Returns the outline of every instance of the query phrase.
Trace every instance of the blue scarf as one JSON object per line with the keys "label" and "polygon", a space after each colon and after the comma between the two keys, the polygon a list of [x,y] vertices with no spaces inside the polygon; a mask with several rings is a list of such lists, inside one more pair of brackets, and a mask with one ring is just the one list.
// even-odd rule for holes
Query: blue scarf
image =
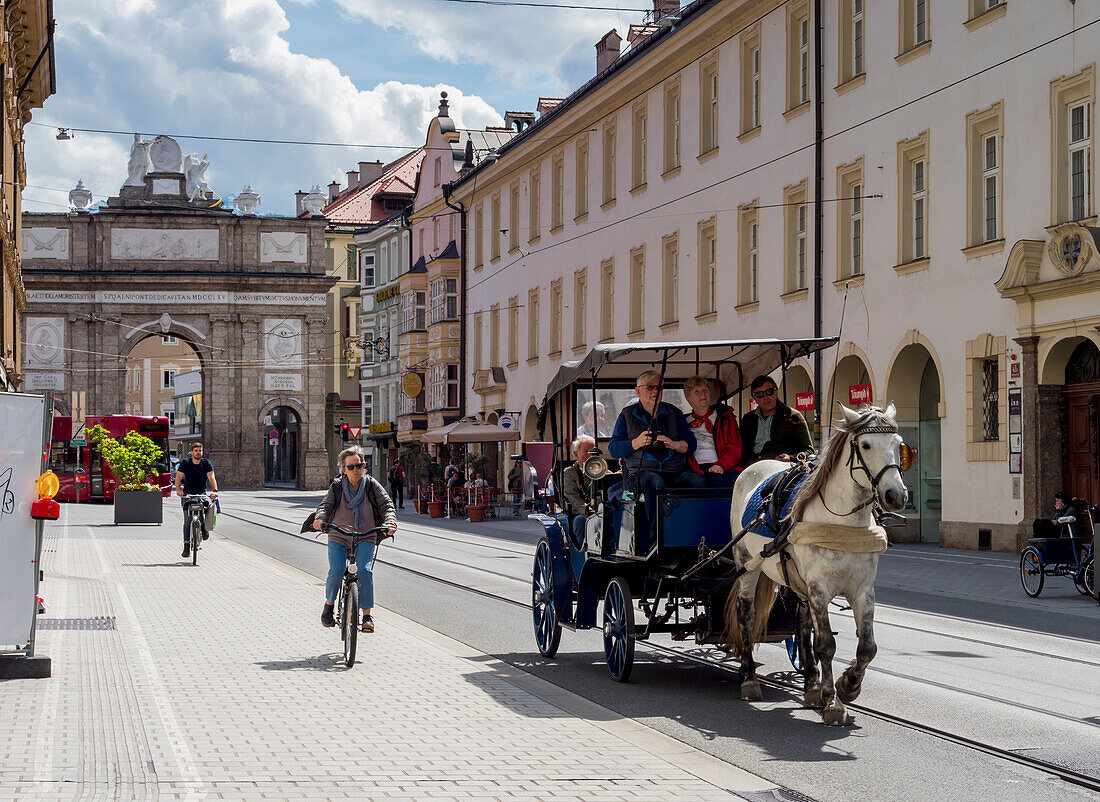
{"label": "blue scarf", "polygon": [[356,531],[361,532],[366,528],[362,507],[368,481],[365,477],[361,477],[357,491],[352,489],[350,482],[345,475],[341,480],[343,498],[347,506],[352,510],[354,517],[354,524]]}

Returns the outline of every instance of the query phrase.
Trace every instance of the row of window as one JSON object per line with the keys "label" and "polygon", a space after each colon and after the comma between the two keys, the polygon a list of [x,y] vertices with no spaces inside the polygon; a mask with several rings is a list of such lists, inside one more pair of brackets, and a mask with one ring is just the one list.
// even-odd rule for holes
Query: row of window
{"label": "row of window", "polygon": [[[484,264],[484,239],[488,234],[489,260],[501,258],[501,234],[507,232],[509,252],[518,251],[521,242],[520,209],[521,184],[518,178],[508,188],[508,228],[502,227],[502,202],[499,192],[489,200],[488,228],[482,203],[475,208],[472,230],[474,267]],[[810,30],[808,2],[796,5],[788,15],[787,40],[787,105],[789,113],[809,102]],[[761,30],[758,26],[740,36],[741,101],[739,139],[750,138],[761,130]],[[864,75],[864,51],[865,9],[863,0],[840,0],[840,84]],[[718,149],[720,91],[717,53],[699,62],[699,157]],[[670,177],[681,165],[681,83],[678,75],[664,85],[664,123],[663,176]],[[644,188],[648,181],[649,157],[648,104],[644,98],[633,105],[631,115],[631,193]],[[899,25],[903,52],[928,43],[929,0],[899,0]],[[607,207],[617,200],[617,123],[613,117],[602,128],[602,207]],[[589,212],[589,141],[585,135],[575,145],[575,219],[579,221]],[[542,166],[537,166],[527,175],[527,243],[537,242],[541,236],[541,190]],[[551,159],[551,232],[564,225],[564,152],[560,152]],[[1001,0],[970,0],[972,19],[1005,5]],[[1080,176],[1084,174],[1084,156],[1077,157]],[[1077,130],[1084,138],[1089,135],[1079,126]]]}

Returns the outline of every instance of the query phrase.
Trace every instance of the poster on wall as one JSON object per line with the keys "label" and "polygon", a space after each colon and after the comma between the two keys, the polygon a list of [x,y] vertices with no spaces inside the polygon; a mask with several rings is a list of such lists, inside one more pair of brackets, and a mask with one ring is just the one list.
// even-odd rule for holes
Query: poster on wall
{"label": "poster on wall", "polygon": [[1022,389],[1008,389],[1008,406],[1009,418],[1008,422],[1009,440],[1009,474],[1022,474]]}
{"label": "poster on wall", "polygon": [[31,506],[38,498],[37,483],[43,469],[44,432],[46,417],[46,398],[42,395],[0,393],[0,652],[6,647],[24,648],[30,641],[36,608],[36,576],[37,522],[31,518]]}
{"label": "poster on wall", "polygon": [[872,389],[870,384],[849,385],[849,405],[853,406],[869,404],[873,403]]}

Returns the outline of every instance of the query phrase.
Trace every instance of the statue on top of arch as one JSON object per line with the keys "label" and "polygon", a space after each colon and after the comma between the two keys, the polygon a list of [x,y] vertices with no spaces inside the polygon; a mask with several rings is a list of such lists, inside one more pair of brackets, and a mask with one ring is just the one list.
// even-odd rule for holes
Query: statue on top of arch
{"label": "statue on top of arch", "polygon": [[199,199],[205,199],[210,197],[212,193],[210,188],[205,179],[205,172],[210,163],[206,153],[200,159],[196,152],[185,156],[183,166],[186,179],[186,191],[188,200],[193,202]]}

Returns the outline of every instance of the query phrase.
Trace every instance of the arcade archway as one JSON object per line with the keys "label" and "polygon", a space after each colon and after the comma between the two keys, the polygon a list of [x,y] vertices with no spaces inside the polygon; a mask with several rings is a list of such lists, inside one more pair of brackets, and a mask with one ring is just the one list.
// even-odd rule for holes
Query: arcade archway
{"label": "arcade archway", "polygon": [[178,442],[202,441],[203,383],[202,360],[199,351],[187,339],[171,332],[147,335],[136,340],[125,357],[124,378],[124,392],[120,414],[167,417],[169,422],[169,448],[175,454]]}
{"label": "arcade archway", "polygon": [[1050,433],[1047,443],[1062,443],[1062,481],[1060,487],[1076,497],[1087,499],[1094,504],[1100,497],[1100,467],[1096,458],[1100,450],[1100,349],[1090,338],[1074,337],[1059,341],[1050,351],[1042,372],[1044,384],[1053,385],[1061,384],[1060,393],[1062,412],[1058,417],[1064,429]]}
{"label": "arcade archway", "polygon": [[295,410],[288,406],[275,406],[265,417],[264,485],[268,487],[298,487],[299,465],[299,441],[301,430],[301,422]]}
{"label": "arcade archway", "polygon": [[941,393],[941,376],[933,355],[923,343],[910,343],[898,352],[891,366],[883,404],[892,401],[896,407],[899,430],[905,442],[917,450],[916,461],[903,477],[909,492],[909,504],[903,512],[908,521],[907,527],[891,532],[898,540],[938,542],[942,508],[940,411],[944,408]]}

